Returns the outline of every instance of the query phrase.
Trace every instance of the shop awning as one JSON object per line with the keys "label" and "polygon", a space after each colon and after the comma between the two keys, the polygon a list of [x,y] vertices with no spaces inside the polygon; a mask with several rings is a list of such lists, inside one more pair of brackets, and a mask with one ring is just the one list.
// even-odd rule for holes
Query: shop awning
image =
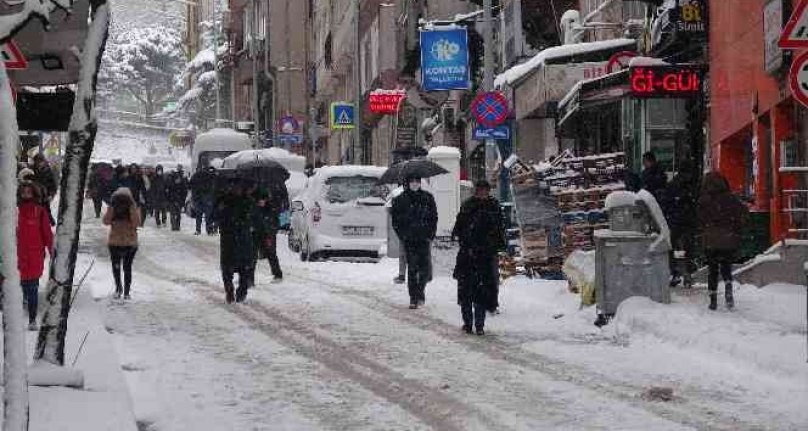
{"label": "shop awning", "polygon": [[510,88],[513,95],[515,117],[519,120],[530,117],[545,117],[552,116],[554,106],[577,82],[597,77],[606,74],[609,59],[615,54],[625,51],[636,51],[636,41],[632,39],[615,39],[605,41],[557,46],[544,50],[527,62],[512,68],[497,77],[496,83],[499,88]]}
{"label": "shop awning", "polygon": [[597,108],[605,104],[616,103],[631,94],[629,82],[629,70],[624,70],[594,79],[579,81],[558,104],[558,116],[557,133],[561,136],[567,136],[573,129],[572,125],[581,120],[580,116],[588,110]]}

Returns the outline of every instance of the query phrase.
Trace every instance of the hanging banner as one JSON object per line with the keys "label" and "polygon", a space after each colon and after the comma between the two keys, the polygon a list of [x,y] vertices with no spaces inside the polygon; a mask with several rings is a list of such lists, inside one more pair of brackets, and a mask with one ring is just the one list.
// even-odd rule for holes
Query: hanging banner
{"label": "hanging banner", "polygon": [[422,30],[420,34],[422,88],[426,91],[439,91],[470,88],[469,55],[467,30],[464,28],[452,27],[443,29],[439,28]]}

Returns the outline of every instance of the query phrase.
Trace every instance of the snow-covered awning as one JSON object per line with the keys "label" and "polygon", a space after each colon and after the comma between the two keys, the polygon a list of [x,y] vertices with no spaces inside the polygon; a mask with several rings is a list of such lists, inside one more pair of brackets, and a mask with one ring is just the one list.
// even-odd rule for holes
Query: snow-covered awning
{"label": "snow-covered awning", "polygon": [[579,115],[586,110],[610,103],[614,103],[631,94],[629,83],[629,70],[627,69],[593,79],[579,81],[558,104],[557,110],[559,119],[556,131],[561,136],[569,135],[568,131],[574,130],[573,124],[580,119]]}
{"label": "snow-covered awning", "polygon": [[627,50],[632,51],[636,49],[637,40],[631,39],[614,39],[603,41],[564,45],[548,48],[542,51],[526,62],[512,67],[496,77],[495,82],[495,86],[499,88],[506,85],[511,86],[518,85],[519,81],[527,77],[530,73],[535,71],[545,64],[554,63],[575,62],[573,61],[564,61],[568,59],[573,60],[572,57],[595,53],[602,51],[615,51]]}
{"label": "snow-covered awning", "polygon": [[632,39],[618,39],[607,41],[567,45],[546,49],[526,63],[515,67],[499,76],[498,81],[500,88],[506,87],[512,91],[512,96],[514,111],[517,120],[534,117],[543,117],[554,116],[554,104],[562,99],[574,85],[580,81],[595,78],[606,74],[609,59],[616,53],[636,50],[636,41]]}

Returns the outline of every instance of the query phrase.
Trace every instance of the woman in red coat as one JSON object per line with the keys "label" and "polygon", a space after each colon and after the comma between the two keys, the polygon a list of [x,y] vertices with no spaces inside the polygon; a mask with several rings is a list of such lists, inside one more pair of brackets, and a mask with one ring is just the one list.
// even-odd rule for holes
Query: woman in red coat
{"label": "woman in red coat", "polygon": [[24,182],[20,184],[18,195],[18,220],[17,237],[18,267],[20,274],[22,288],[29,315],[29,330],[37,330],[36,318],[37,314],[39,280],[44,271],[45,252],[52,256],[53,240],[53,235],[47,209],[40,204],[39,188],[32,182]]}

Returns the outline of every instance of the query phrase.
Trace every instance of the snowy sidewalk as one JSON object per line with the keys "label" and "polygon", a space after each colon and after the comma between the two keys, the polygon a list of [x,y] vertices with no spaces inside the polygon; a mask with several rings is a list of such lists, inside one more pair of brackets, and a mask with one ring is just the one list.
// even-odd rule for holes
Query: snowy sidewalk
{"label": "snowy sidewalk", "polygon": [[[137,431],[131,401],[121,368],[120,361],[112,338],[104,326],[102,305],[92,298],[90,286],[86,285],[81,288],[72,309],[69,320],[65,363],[69,367],[75,360],[75,368],[83,371],[85,379],[84,389],[30,387],[30,431]],[[86,255],[80,255],[77,267],[77,281],[90,262]],[[28,332],[27,341],[32,353],[36,343],[36,332]],[[78,358],[79,347],[86,334],[86,341]],[[105,270],[97,263],[92,272]]]}

